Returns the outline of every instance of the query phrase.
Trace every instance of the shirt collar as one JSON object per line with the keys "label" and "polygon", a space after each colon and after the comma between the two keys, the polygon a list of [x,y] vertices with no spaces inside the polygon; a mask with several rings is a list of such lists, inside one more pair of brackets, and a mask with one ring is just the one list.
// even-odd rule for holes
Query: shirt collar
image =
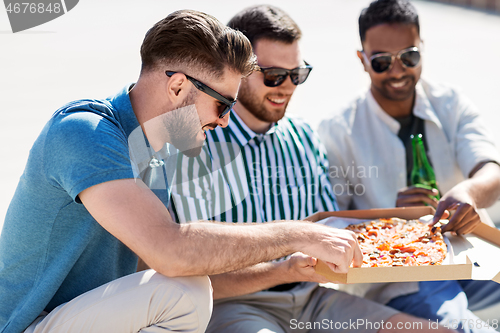
{"label": "shirt collar", "polygon": [[373,95],[370,88],[367,94],[366,102],[367,100],[368,109],[375,113],[377,117],[383,121],[389,128],[393,133],[397,134],[399,131],[400,127],[400,123],[384,111],[380,106],[373,96]]}
{"label": "shirt collar", "polygon": [[130,158],[138,167],[141,172],[146,169],[148,165],[153,167],[156,160],[161,167],[164,164],[159,162],[161,160],[165,160],[170,156],[176,154],[177,150],[167,142],[157,153],[153,150],[141,128],[132,107],[129,94],[134,85],[134,83],[127,85],[115,95],[107,98],[108,99],[114,110],[115,117],[117,118],[125,132],[128,139],[129,150]]}
{"label": "shirt collar", "polygon": [[133,83],[127,85],[122,89],[115,95],[107,98],[113,107],[115,111],[115,116],[118,120],[122,126],[126,133],[127,137],[136,129],[140,126],[132,107],[129,94],[130,91],[134,85]]}
{"label": "shirt collar", "polygon": [[435,111],[421,83],[419,82],[416,87],[416,97],[413,112],[414,115],[422,119],[427,120],[434,123],[440,128],[442,128],[442,124],[437,116]]}
{"label": "shirt collar", "polygon": [[[440,129],[442,126],[420,82],[416,86],[416,95],[415,102],[413,110],[413,114],[421,119],[430,121],[436,124]],[[367,94],[367,102],[368,108],[374,112],[389,128],[393,133],[398,134],[400,127],[400,123],[389,115],[382,109],[373,96],[370,88]]]}
{"label": "shirt collar", "polygon": [[233,134],[236,139],[237,143],[242,147],[248,144],[248,142],[257,137],[262,137],[276,133],[278,131],[282,130],[281,127],[282,119],[276,123],[272,124],[270,128],[266,133],[262,134],[258,134],[251,130],[237,114],[234,111],[230,113],[230,120],[228,126],[222,130],[225,131],[229,131]]}

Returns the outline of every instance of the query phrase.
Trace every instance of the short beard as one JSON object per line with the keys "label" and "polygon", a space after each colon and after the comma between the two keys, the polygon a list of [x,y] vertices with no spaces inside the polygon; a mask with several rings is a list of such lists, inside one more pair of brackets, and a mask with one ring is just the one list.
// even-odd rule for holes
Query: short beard
{"label": "short beard", "polygon": [[253,115],[258,119],[265,122],[272,123],[278,122],[280,120],[284,117],[288,103],[285,104],[283,110],[276,112],[269,112],[262,103],[266,102],[263,100],[259,100],[256,93],[250,88],[249,84],[242,82],[239,90],[238,97],[238,102],[243,106]]}
{"label": "short beard", "polygon": [[197,138],[202,131],[202,127],[200,119],[196,109],[195,104],[197,94],[196,90],[192,89],[180,108],[167,112],[164,116],[163,122],[169,138],[169,142],[185,155],[189,157],[195,157],[200,154],[204,141]]}

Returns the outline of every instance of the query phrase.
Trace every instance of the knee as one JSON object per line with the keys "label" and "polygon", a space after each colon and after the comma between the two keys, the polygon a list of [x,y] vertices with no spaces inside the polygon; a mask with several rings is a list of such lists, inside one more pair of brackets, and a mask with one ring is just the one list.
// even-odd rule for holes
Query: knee
{"label": "knee", "polygon": [[180,278],[181,282],[185,287],[184,291],[186,296],[193,302],[196,308],[195,310],[200,321],[204,325],[204,329],[199,331],[204,332],[209,322],[210,318],[212,314],[213,306],[213,291],[210,280],[208,276],[197,276],[193,277],[188,277]]}
{"label": "knee", "polygon": [[[210,279],[206,276],[183,277],[173,278],[166,277],[156,272],[152,277],[151,282],[158,283],[156,290],[156,295],[161,295],[162,303],[166,302],[165,306],[170,314],[175,313],[178,318],[183,317],[186,322],[193,324],[197,322],[199,327],[199,332],[205,332],[212,314],[213,304],[213,293]],[[194,330],[194,327],[189,328]]]}

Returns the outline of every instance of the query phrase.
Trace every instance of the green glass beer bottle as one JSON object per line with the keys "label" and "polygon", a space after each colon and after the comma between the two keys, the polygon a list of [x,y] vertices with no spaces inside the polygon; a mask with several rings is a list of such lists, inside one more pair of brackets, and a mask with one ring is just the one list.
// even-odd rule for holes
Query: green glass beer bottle
{"label": "green glass beer bottle", "polygon": [[[429,189],[435,189],[439,191],[436,180],[435,174],[433,169],[428,160],[422,138],[422,133],[415,136],[411,135],[413,155],[413,167],[410,176],[410,181],[412,185]],[[432,197],[438,200],[440,199],[440,196],[438,192],[438,195]]]}

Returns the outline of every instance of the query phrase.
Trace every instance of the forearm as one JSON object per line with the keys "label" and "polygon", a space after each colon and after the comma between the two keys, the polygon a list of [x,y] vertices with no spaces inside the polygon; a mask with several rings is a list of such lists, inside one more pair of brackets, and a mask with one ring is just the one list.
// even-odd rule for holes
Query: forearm
{"label": "forearm", "polygon": [[481,167],[472,175],[473,176],[456,186],[463,186],[475,202],[477,208],[487,208],[494,204],[500,196],[500,167],[497,163],[488,162]]}
{"label": "forearm", "polygon": [[214,293],[214,299],[218,299],[249,294],[264,290],[281,284],[295,282],[290,279],[288,274],[286,274],[284,262],[265,262],[267,263],[262,263],[236,271],[210,276]]}
{"label": "forearm", "polygon": [[361,266],[362,256],[354,233],[308,222],[294,221],[275,223],[250,224],[204,223],[178,224],[172,221],[171,216],[162,202],[147,188],[138,184],[136,180],[127,179],[107,182],[95,185],[78,194],[85,207],[99,224],[144,260],[149,267],[166,276],[212,275],[237,270],[284,256],[297,251],[325,261],[333,271],[344,274],[351,263]]}
{"label": "forearm", "polygon": [[156,263],[150,266],[156,266],[167,275],[177,276],[194,275],[215,275],[240,269],[281,257],[300,250],[302,244],[306,244],[308,236],[308,229],[312,229],[313,224],[306,222],[291,222],[256,224],[248,225],[204,222],[178,225],[170,225],[171,231],[163,233],[168,236],[162,243],[162,249],[158,249],[157,254],[163,253]]}

